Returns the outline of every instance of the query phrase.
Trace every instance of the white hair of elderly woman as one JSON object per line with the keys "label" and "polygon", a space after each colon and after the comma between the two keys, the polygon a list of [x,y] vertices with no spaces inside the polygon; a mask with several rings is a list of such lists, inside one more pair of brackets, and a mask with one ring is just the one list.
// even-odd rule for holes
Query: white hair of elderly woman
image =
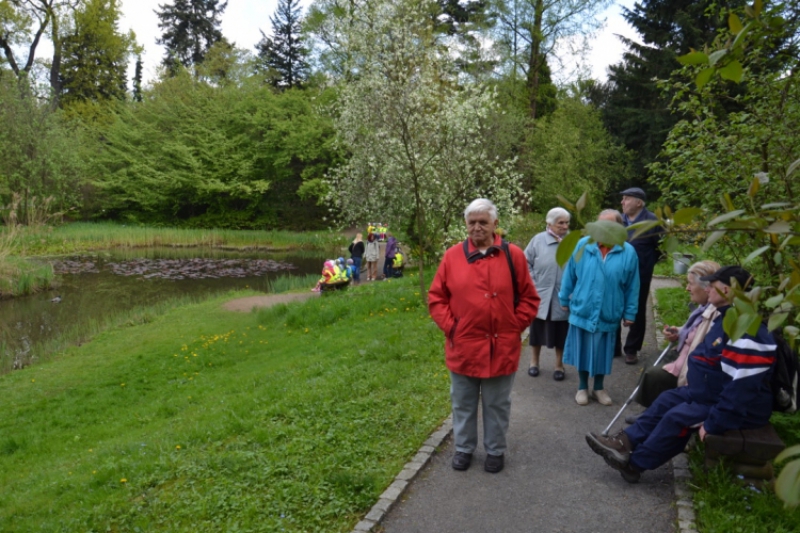
{"label": "white hair of elderly woman", "polygon": [[565,218],[569,221],[571,217],[570,213],[566,209],[559,207],[555,207],[548,211],[547,215],[545,220],[547,225],[551,225],[555,224],[559,220]]}
{"label": "white hair of elderly woman", "polygon": [[692,264],[688,270],[687,276],[692,275],[696,279],[693,281],[703,288],[707,288],[710,284],[710,282],[700,280],[701,277],[713,274],[720,268],[720,265],[716,262],[708,260],[704,260]]}
{"label": "white hair of elderly woman", "polygon": [[464,212],[465,221],[467,220],[470,214],[477,213],[489,213],[492,222],[498,219],[497,209],[494,203],[487,199],[479,198],[480,199],[473,200],[467,207]]}

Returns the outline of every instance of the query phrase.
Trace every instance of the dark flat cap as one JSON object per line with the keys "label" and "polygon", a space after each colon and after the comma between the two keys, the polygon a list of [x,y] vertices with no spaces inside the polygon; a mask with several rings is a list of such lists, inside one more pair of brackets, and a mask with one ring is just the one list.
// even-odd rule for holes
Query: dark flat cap
{"label": "dark flat cap", "polygon": [[700,280],[709,282],[718,281],[726,285],[731,286],[731,279],[737,279],[736,280],[741,289],[746,289],[748,285],[752,285],[754,281],[751,274],[742,267],[734,265],[735,266],[724,266],[712,274],[700,277]]}
{"label": "dark flat cap", "polygon": [[643,189],[637,187],[633,187],[625,190],[620,193],[621,195],[634,197],[643,200],[641,201],[646,201],[646,195]]}

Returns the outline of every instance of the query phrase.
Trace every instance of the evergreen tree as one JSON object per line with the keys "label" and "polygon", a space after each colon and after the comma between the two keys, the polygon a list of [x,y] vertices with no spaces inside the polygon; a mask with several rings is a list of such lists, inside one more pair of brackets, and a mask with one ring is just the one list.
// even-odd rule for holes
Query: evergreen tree
{"label": "evergreen tree", "polygon": [[126,77],[128,58],[134,45],[134,37],[132,33],[122,34],[118,31],[118,22],[121,15],[119,0],[89,0],[74,13],[74,29],[62,38],[62,60],[60,72],[62,94],[60,102],[62,106],[67,107],[75,102],[90,101],[97,102],[125,98],[127,81]]}
{"label": "evergreen tree", "polygon": [[661,93],[656,80],[669,78],[671,72],[680,67],[676,56],[688,53],[690,48],[699,49],[713,41],[718,28],[726,26],[727,22],[720,15],[730,8],[743,5],[745,1],[737,0],[718,2],[714,0],[643,0],[630,9],[624,8],[624,17],[638,32],[642,40],[641,44],[629,39],[622,39],[628,48],[621,63],[609,67],[609,80],[603,90],[595,92],[595,103],[602,107],[604,122],[611,133],[628,148],[636,152],[634,185],[642,186],[645,182],[647,165],[655,161],[670,130],[680,118],[668,110],[670,96]]}
{"label": "evergreen tree", "polygon": [[159,8],[156,12],[159,19],[159,27],[163,32],[162,37],[155,42],[166,47],[165,59],[161,62],[173,75],[180,64],[186,67],[195,67],[202,63],[209,48],[215,43],[222,39],[222,34],[219,28],[221,22],[220,18],[227,5],[227,1],[213,0],[176,0],[171,4],[159,4]]}
{"label": "evergreen tree", "polygon": [[308,72],[308,65],[307,61],[308,51],[303,45],[301,34],[301,13],[300,0],[279,0],[275,13],[270,18],[273,37],[269,38],[262,32],[262,40],[256,45],[259,69],[268,74],[268,79],[275,87],[290,88],[301,85],[306,80]]}
{"label": "evergreen tree", "polygon": [[142,85],[143,63],[141,56],[142,55],[138,55],[135,67],[135,74],[133,80],[133,97],[134,101],[141,102],[143,98],[142,97]]}

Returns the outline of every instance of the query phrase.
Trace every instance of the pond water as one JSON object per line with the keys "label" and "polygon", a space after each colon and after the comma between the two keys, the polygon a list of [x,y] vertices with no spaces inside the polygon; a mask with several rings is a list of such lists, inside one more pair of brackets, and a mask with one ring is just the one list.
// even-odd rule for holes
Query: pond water
{"label": "pond water", "polygon": [[239,252],[208,248],[162,248],[115,250],[50,259],[58,276],[58,287],[52,291],[0,301],[0,372],[29,363],[36,345],[57,338],[69,329],[81,327],[138,307],[149,306],[172,298],[190,296],[201,298],[212,294],[247,288],[266,292],[268,280],[280,276],[302,276],[319,273],[325,256],[316,252],[270,253],[255,251]]}

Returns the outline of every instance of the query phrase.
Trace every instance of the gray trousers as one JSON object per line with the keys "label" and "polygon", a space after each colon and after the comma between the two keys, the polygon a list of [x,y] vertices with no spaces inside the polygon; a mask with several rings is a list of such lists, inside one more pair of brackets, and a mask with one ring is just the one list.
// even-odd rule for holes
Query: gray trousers
{"label": "gray trousers", "polygon": [[473,454],[477,446],[478,434],[477,421],[479,396],[481,400],[483,413],[484,447],[489,455],[503,455],[507,449],[506,434],[509,424],[511,401],[511,392],[516,374],[484,379],[470,377],[450,372],[451,382],[451,396],[453,419],[453,430],[456,451]]}

